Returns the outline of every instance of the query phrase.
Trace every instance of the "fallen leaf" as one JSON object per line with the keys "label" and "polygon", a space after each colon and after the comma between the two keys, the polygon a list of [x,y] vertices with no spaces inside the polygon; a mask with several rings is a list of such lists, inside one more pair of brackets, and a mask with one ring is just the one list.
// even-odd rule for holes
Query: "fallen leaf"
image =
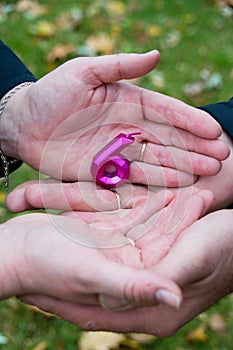
{"label": "fallen leaf", "polygon": [[48,343],[45,341],[43,341],[39,343],[31,350],[44,350],[48,348]]}
{"label": "fallen leaf", "polygon": [[141,350],[143,349],[140,343],[134,340],[129,338],[125,338],[121,343],[121,348],[123,348],[124,350],[124,348],[132,350]]}
{"label": "fallen leaf", "polygon": [[227,329],[227,325],[226,322],[221,314],[217,313],[213,313],[208,319],[208,325],[213,332],[222,334],[226,333]]}
{"label": "fallen leaf", "polygon": [[56,31],[56,26],[52,23],[48,21],[42,20],[41,21],[37,21],[39,22],[34,26],[33,27],[31,31],[32,31],[32,34],[36,35],[43,38],[49,38],[55,35]]}
{"label": "fallen leaf", "polygon": [[201,326],[198,327],[190,332],[185,338],[186,341],[191,343],[194,342],[202,342],[202,343],[206,342],[208,338],[206,333],[205,331],[205,327]]}
{"label": "fallen leaf", "polygon": [[78,27],[81,23],[83,18],[83,14],[81,10],[77,8],[74,8],[67,12],[63,12],[56,20],[56,25],[58,29],[73,30]]}
{"label": "fallen leaf", "polygon": [[146,32],[148,36],[148,37],[152,38],[157,37],[161,35],[162,35],[163,31],[164,30],[160,27],[156,25],[152,25],[146,28]]}
{"label": "fallen leaf", "polygon": [[106,6],[108,13],[115,16],[118,15],[118,16],[124,14],[125,12],[125,4],[123,2],[119,1],[112,1],[108,2]]}
{"label": "fallen leaf", "polygon": [[16,8],[15,6],[16,11],[25,13],[26,12],[33,17],[34,17],[46,14],[48,11],[48,7],[45,5],[40,4],[36,1],[30,0],[21,0],[16,3]]}
{"label": "fallen leaf", "polygon": [[129,333],[128,336],[135,341],[142,344],[147,344],[153,342],[156,338],[155,336],[141,333]]}
{"label": "fallen leaf", "polygon": [[65,58],[71,54],[73,54],[76,52],[76,48],[75,45],[71,44],[57,44],[51,49],[47,55],[47,60],[51,62],[65,59]]}
{"label": "fallen leaf", "polygon": [[121,334],[110,332],[103,332],[99,331],[101,332],[83,332],[81,335],[79,342],[79,349],[82,350],[108,350],[113,349],[119,346],[119,345],[125,338],[123,334]]}
{"label": "fallen leaf", "polygon": [[222,6],[226,6],[233,7],[233,0],[216,0],[216,3],[221,7]]}
{"label": "fallen leaf", "polygon": [[26,305],[27,309],[28,309],[34,312],[40,313],[46,316],[47,317],[54,317],[56,316],[50,313],[46,312],[45,312],[37,307],[32,305]]}
{"label": "fallen leaf", "polygon": [[87,43],[92,49],[101,54],[112,54],[114,50],[114,42],[108,35],[104,33],[100,33],[100,34],[91,36],[87,39]]}

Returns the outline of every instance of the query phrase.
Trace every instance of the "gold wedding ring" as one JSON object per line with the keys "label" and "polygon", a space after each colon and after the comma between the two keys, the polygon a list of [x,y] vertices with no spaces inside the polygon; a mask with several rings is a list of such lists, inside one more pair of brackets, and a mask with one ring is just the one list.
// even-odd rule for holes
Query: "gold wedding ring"
{"label": "gold wedding ring", "polygon": [[117,202],[117,210],[119,210],[123,209],[121,204],[121,200],[119,194],[115,191],[112,190],[113,193],[115,194]]}
{"label": "gold wedding ring", "polygon": [[142,147],[141,148],[140,157],[139,161],[142,162],[143,162],[143,160],[147,144],[147,141],[143,140],[145,141],[142,141]]}

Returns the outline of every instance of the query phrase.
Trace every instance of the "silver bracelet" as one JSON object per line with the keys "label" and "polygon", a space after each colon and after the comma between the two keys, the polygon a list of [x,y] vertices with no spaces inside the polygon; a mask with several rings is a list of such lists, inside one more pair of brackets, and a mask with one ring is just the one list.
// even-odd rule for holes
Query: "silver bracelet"
{"label": "silver bracelet", "polygon": [[[16,92],[22,88],[30,85],[34,83],[34,82],[30,81],[32,82],[24,82],[16,86],[5,94],[0,101],[0,118],[7,104],[10,99]],[[4,170],[4,178],[5,190],[8,191],[9,189],[9,166],[14,163],[18,162],[22,162],[21,161],[13,158],[9,159],[5,156],[1,150],[0,151],[0,156]]]}

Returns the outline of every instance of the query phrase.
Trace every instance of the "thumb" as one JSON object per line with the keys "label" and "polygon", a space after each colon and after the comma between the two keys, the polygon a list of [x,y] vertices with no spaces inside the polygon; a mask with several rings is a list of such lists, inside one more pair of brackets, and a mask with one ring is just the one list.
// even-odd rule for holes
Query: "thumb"
{"label": "thumb", "polygon": [[96,284],[103,287],[98,290],[99,300],[102,307],[109,310],[121,310],[130,308],[137,305],[154,305],[160,303],[166,304],[178,309],[182,301],[182,296],[180,288],[170,279],[154,271],[153,272],[148,269],[138,269],[132,268],[113,262],[109,263],[109,261],[104,263],[104,265],[98,277],[100,280],[105,281],[104,285],[100,283]]}
{"label": "thumb", "polygon": [[83,60],[83,64],[81,69],[85,72],[87,70],[93,74],[83,74],[82,78],[88,85],[92,85],[95,87],[103,83],[111,83],[119,80],[126,79],[131,79],[140,77],[145,75],[155,68],[159,60],[160,56],[158,50],[154,50],[144,54],[127,54],[121,53],[121,54],[101,56],[93,58],[78,58],[78,60]]}

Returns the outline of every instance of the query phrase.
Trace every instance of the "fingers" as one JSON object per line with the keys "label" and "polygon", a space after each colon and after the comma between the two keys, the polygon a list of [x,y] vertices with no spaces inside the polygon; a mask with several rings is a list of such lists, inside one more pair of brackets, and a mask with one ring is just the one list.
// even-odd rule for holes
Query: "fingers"
{"label": "fingers", "polygon": [[[134,305],[153,304],[160,302],[165,303],[176,308],[180,307],[182,296],[179,287],[171,280],[157,273],[152,273],[151,271],[144,269],[137,269],[131,268],[111,262],[106,261],[96,277],[97,282],[105,281],[104,286],[97,291],[97,293],[112,297],[124,301],[124,304]],[[109,279],[109,276],[113,276],[114,273],[114,278]]]}
{"label": "fingers", "polygon": [[[10,193],[7,198],[7,208],[13,212],[17,212],[34,209],[45,208],[66,211],[80,211],[85,213],[79,217],[85,219],[86,212],[86,220],[93,220],[94,215],[90,216],[90,212],[100,211],[103,212],[115,211],[121,209],[130,209],[137,208],[132,215],[132,219],[144,213],[151,215],[151,208],[156,211],[167,205],[174,196],[170,191],[162,191],[159,193],[154,193],[142,186],[136,186],[128,184],[118,188],[116,192],[99,188],[92,182],[65,183],[50,179],[38,181],[29,181],[19,186]],[[108,222],[111,215],[102,213],[99,215],[106,216]],[[123,215],[122,220],[127,218]]]}
{"label": "fingers", "polygon": [[38,208],[48,208],[58,210],[72,210],[91,211],[118,210],[118,203],[116,195],[112,191],[101,189],[97,189],[95,183],[87,182],[63,183],[59,181],[48,179],[49,180],[35,181],[29,181],[19,186],[8,195],[6,203],[9,210],[13,212],[18,212]]}
{"label": "fingers", "polygon": [[196,181],[197,177],[189,173],[175,169],[167,167],[158,166],[145,163],[137,162],[131,162],[131,173],[129,179],[132,183],[136,183],[140,184],[156,186],[173,188],[182,187],[186,186],[191,185]]}
{"label": "fingers", "polygon": [[111,331],[127,333],[131,332],[135,332],[153,334],[160,337],[166,337],[172,335],[178,327],[182,325],[180,320],[182,317],[181,310],[176,310],[162,305],[148,308],[139,308],[127,310],[121,312],[107,311],[97,306],[92,306],[80,305],[44,295],[27,295],[20,298],[25,302],[37,306],[43,310],[59,316],[63,319],[74,324],[87,331]]}
{"label": "fingers", "polygon": [[148,143],[145,151],[143,159],[143,163],[151,164],[176,169],[192,174],[201,176],[212,176],[217,174],[221,169],[221,162],[214,158],[192,152],[188,152],[171,146],[167,146],[155,145]]}
{"label": "fingers", "polygon": [[[157,273],[155,273],[145,269],[138,269],[127,267],[121,264],[106,259],[104,265],[98,264],[98,274],[94,275],[89,279],[91,274],[89,269],[85,278],[85,284],[84,288],[80,282],[82,277],[77,276],[80,284],[75,293],[67,291],[66,295],[60,293],[48,295],[52,297],[62,297],[63,300],[73,302],[77,304],[96,305],[100,305],[106,309],[119,310],[123,307],[128,309],[136,306],[147,305],[156,305],[160,303],[168,305],[176,309],[180,307],[182,300],[182,295],[178,286],[171,280]],[[109,276],[114,276],[114,278],[109,278]]]}
{"label": "fingers", "polygon": [[144,107],[144,114],[147,119],[153,122],[164,124],[168,124],[188,131],[195,135],[202,137],[206,139],[214,139],[220,136],[221,132],[221,128],[219,124],[207,113],[199,109],[194,108],[176,99],[158,93],[156,94],[147,90],[144,90],[142,96],[142,103]]}
{"label": "fingers", "polygon": [[[207,290],[207,286],[211,286],[211,283],[215,284],[214,289],[216,292],[219,285],[223,290],[228,292],[229,280],[228,262],[231,255],[231,240],[232,236],[225,233],[231,232],[232,218],[232,213],[228,210],[208,214],[194,223],[183,231],[169,253],[164,259],[160,261],[156,268],[161,272],[172,278],[183,287],[188,286],[192,286],[193,283],[200,282],[206,279],[206,287],[203,289]],[[219,276],[221,276],[221,283],[214,282],[219,280]],[[206,278],[214,274],[214,279]],[[201,286],[204,287],[204,282]],[[229,265],[232,266],[231,262]],[[171,261],[173,262],[171,266]]]}
{"label": "fingers", "polygon": [[[90,86],[96,87],[105,83],[109,83],[124,79],[131,79],[143,76],[155,68],[159,60],[159,52],[155,50],[144,54],[125,54],[109,55],[98,57],[93,58],[77,59],[77,62],[83,60],[83,66],[82,70],[85,74],[81,75],[81,79]],[[92,74],[86,74],[86,69]]]}
{"label": "fingers", "polygon": [[[145,234],[138,240],[136,242],[136,247],[141,248],[142,259],[148,267],[154,266],[169,253],[176,241],[179,235],[183,230],[194,222],[207,211],[213,200],[213,196],[211,192],[207,191],[199,191],[194,194],[190,192],[185,191],[176,197],[161,213],[157,213],[148,220],[144,226],[144,230]],[[138,227],[128,233],[129,236],[142,229],[139,225]],[[147,231],[145,230],[147,225]]]}
{"label": "fingers", "polygon": [[[166,207],[171,201],[174,197],[174,194],[170,191],[158,191],[158,193],[155,193],[146,189],[142,187],[135,186],[131,186],[132,187],[138,189],[138,194],[135,195],[128,204],[128,207],[126,201],[127,195],[126,191],[130,186],[125,185],[118,189],[119,198],[121,198],[122,205],[126,204],[125,209],[126,207],[129,209],[115,211],[111,212],[97,212],[93,213],[85,212],[72,212],[64,213],[63,215],[71,217],[76,217],[89,224],[93,227],[103,228],[104,229],[110,225],[114,228],[114,230],[118,229],[123,235],[127,235],[128,231],[132,228],[140,224],[141,226],[155,213]],[[128,242],[128,243],[134,244],[133,240]],[[130,237],[134,240],[139,237]],[[143,230],[139,233],[142,234]]]}

